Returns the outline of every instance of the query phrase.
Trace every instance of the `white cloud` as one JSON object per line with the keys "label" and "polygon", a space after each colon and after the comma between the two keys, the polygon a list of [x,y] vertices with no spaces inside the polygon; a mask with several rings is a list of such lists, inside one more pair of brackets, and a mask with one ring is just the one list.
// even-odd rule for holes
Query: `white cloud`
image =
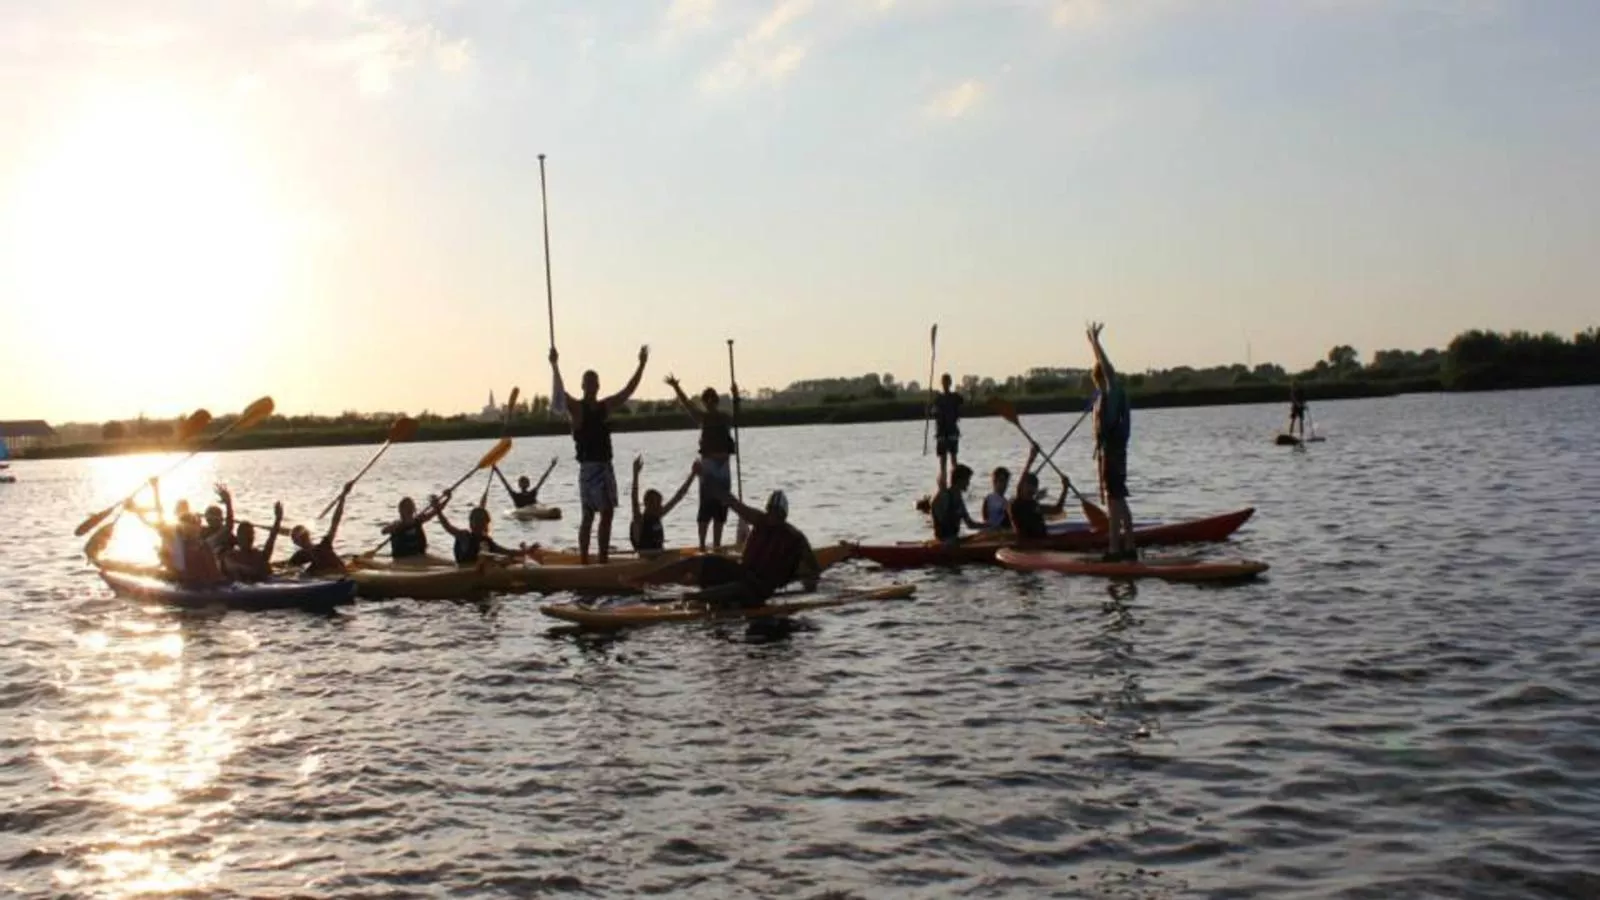
{"label": "white cloud", "polygon": [[726,92],[742,87],[754,80],[780,81],[800,65],[809,51],[809,43],[803,39],[790,37],[789,32],[813,10],[813,0],[779,0],[756,24],[737,40],[725,58],[705,74],[701,81],[702,88],[711,92]]}
{"label": "white cloud", "polygon": [[968,79],[937,95],[926,107],[925,111],[930,117],[949,119],[961,118],[974,108],[984,95],[985,89],[982,83],[974,79]]}
{"label": "white cloud", "polygon": [[465,39],[453,39],[429,22],[408,22],[395,17],[377,13],[358,11],[345,37],[307,41],[302,48],[313,59],[325,64],[351,67],[362,92],[381,95],[391,89],[396,72],[424,64],[446,73],[459,72],[469,66],[472,58],[470,42]]}
{"label": "white cloud", "polygon": [[705,28],[711,24],[717,7],[717,0],[674,0],[665,16],[663,27],[668,34],[675,34]]}
{"label": "white cloud", "polygon": [[1077,29],[1091,27],[1100,23],[1106,18],[1107,10],[1104,0],[1057,0],[1051,16],[1052,23],[1056,28]]}

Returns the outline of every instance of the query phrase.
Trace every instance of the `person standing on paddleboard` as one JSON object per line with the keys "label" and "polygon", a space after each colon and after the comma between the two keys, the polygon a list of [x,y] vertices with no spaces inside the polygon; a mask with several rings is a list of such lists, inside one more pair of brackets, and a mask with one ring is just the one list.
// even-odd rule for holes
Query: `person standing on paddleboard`
{"label": "person standing on paddleboard", "polygon": [[573,397],[565,391],[559,367],[557,350],[552,346],[549,354],[554,380],[552,399],[553,411],[564,411],[568,416],[580,466],[579,480],[581,509],[579,545],[581,564],[588,564],[591,534],[597,517],[599,521],[598,559],[601,564],[608,561],[611,530],[618,499],[609,416],[628,400],[639,386],[649,355],[649,346],[641,346],[638,356],[638,366],[632,377],[620,392],[602,399],[598,395],[600,381],[596,371],[588,370],[582,376],[582,398]]}
{"label": "person standing on paddleboard", "polygon": [[1132,539],[1133,523],[1127,500],[1127,454],[1131,431],[1131,411],[1123,381],[1115,372],[1100,341],[1104,324],[1092,323],[1086,331],[1095,359],[1091,375],[1098,393],[1094,409],[1096,450],[1102,494],[1109,511],[1109,545],[1106,561],[1137,561],[1137,552]]}
{"label": "person standing on paddleboard", "polygon": [[953,381],[950,373],[944,373],[941,380],[942,391],[934,392],[933,402],[935,422],[936,451],[939,461],[942,481],[947,465],[954,466],[958,464],[960,432],[959,425],[963,397],[952,389]]}
{"label": "person standing on paddleboard", "polygon": [[733,436],[731,418],[719,410],[720,400],[716,390],[708,386],[701,394],[702,408],[697,408],[684,392],[678,379],[669,373],[665,381],[674,391],[679,404],[700,427],[700,488],[697,518],[699,549],[705,552],[708,525],[712,533],[712,545],[715,550],[720,549],[729,507],[718,498],[731,494],[733,486],[731,461],[737,450]]}
{"label": "person standing on paddleboard", "polygon": [[1297,380],[1291,380],[1289,387],[1290,401],[1291,406],[1288,429],[1288,434],[1294,437],[1298,425],[1299,437],[1303,440],[1305,436],[1305,422],[1307,407]]}

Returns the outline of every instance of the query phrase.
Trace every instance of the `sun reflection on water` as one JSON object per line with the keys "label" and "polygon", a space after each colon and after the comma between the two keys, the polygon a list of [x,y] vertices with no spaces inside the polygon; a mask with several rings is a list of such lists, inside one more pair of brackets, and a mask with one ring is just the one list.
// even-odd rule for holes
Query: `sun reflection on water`
{"label": "sun reflection on water", "polygon": [[42,723],[36,731],[42,760],[54,774],[55,788],[104,808],[102,830],[69,852],[53,874],[58,887],[75,895],[115,898],[205,890],[223,875],[231,842],[217,825],[232,814],[233,792],[221,784],[225,762],[236,753],[243,722],[221,695],[247,681],[253,669],[247,657],[221,672],[196,661],[200,650],[189,638],[182,619],[130,613],[77,635],[75,658],[65,662],[64,688],[74,714],[64,722]]}
{"label": "sun reflection on water", "polygon": [[[181,453],[99,457],[93,460],[91,466],[91,505],[102,508],[124,498],[154,472],[164,471],[183,457]],[[216,478],[215,462],[213,454],[200,454],[160,481],[162,504],[170,514],[180,500],[187,500],[197,514],[213,501],[213,489]],[[124,515],[113,532],[104,554],[106,558],[139,563],[153,563],[157,560],[155,534],[130,515]],[[135,501],[140,507],[149,508],[153,499],[147,490],[141,492]]]}

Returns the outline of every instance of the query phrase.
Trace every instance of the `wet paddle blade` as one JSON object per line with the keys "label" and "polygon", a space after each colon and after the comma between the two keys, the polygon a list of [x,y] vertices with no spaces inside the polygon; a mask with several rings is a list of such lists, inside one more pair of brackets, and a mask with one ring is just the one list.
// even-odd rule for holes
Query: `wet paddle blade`
{"label": "wet paddle blade", "polygon": [[82,537],[98,526],[108,517],[118,509],[121,503],[107,508],[90,516],[81,523],[74,531],[75,537]]}
{"label": "wet paddle blade", "polygon": [[201,407],[177,425],[174,436],[175,443],[184,443],[199,435],[212,421],[212,413]]}
{"label": "wet paddle blade", "polygon": [[479,462],[477,466],[478,469],[492,469],[508,454],[512,447],[512,440],[508,437],[503,437],[496,444]]}
{"label": "wet paddle blade", "polygon": [[989,399],[988,404],[994,413],[1014,425],[1019,425],[1018,412],[1014,404],[1004,398],[996,396]]}
{"label": "wet paddle blade", "polygon": [[1110,529],[1109,517],[1106,512],[1088,501],[1080,498],[1080,504],[1085,518],[1093,531],[1106,532]]}
{"label": "wet paddle blade", "polygon": [[396,443],[409,441],[413,439],[418,432],[420,424],[416,419],[402,416],[392,423],[387,436],[387,441]]}
{"label": "wet paddle blade", "polygon": [[241,430],[253,427],[272,415],[275,409],[275,404],[271,396],[265,396],[250,404],[241,414],[239,418],[231,428]]}

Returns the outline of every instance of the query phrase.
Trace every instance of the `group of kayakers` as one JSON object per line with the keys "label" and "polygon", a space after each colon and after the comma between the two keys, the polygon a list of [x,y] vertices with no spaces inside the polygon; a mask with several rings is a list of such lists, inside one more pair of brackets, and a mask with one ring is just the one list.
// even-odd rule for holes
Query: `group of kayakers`
{"label": "group of kayakers", "polygon": [[[959,543],[963,526],[979,533],[1008,532],[1024,542],[1048,537],[1047,517],[1063,511],[1067,493],[1074,488],[1064,474],[1061,478],[1062,491],[1053,505],[1041,505],[1039,476],[1033,469],[1041,448],[1032,443],[1012,497],[1006,494],[1013,475],[1006,467],[995,468],[991,476],[992,491],[983,502],[980,521],[972,518],[963,499],[971,484],[974,470],[958,462],[961,396],[953,391],[951,375],[945,374],[932,402],[939,467],[936,491],[929,506],[936,540],[952,544]],[[1127,455],[1131,429],[1131,413],[1123,380],[1116,373],[1099,339],[1104,326],[1095,322],[1086,331],[1095,361],[1090,374],[1097,393],[1093,410],[1096,458],[1102,497],[1108,508],[1108,561],[1137,560],[1131,515],[1127,501]]]}
{"label": "group of kayakers", "polygon": [[[808,539],[788,521],[788,500],[782,491],[773,491],[761,508],[746,505],[733,493],[732,462],[738,451],[732,418],[722,410],[717,390],[707,387],[696,402],[686,394],[679,379],[669,374],[665,380],[683,409],[699,427],[698,458],[670,500],[655,488],[639,493],[643,458],[633,460],[630,538],[635,551],[643,556],[667,549],[663,520],[682,502],[692,482],[700,484],[697,523],[700,551],[712,550],[662,567],[649,577],[653,583],[691,582],[700,586],[708,598],[758,604],[791,580],[813,583],[820,570]],[[961,398],[947,373],[930,401],[937,428],[938,490],[930,506],[937,540],[959,542],[962,527],[981,532],[1008,530],[1024,541],[1047,537],[1046,518],[1061,511],[1072,485],[1062,474],[1062,492],[1053,504],[1042,505],[1039,477],[1033,468],[1041,449],[1033,443],[1009,498],[1012,474],[1003,467],[994,470],[980,521],[969,515],[964,498],[973,478],[972,468],[959,462]],[[217,486],[218,505],[210,506],[202,519],[180,500],[174,522],[161,513],[158,482],[151,479],[155,508],[138,512],[161,536],[161,564],[174,578],[187,584],[264,580],[276,573],[270,559],[283,521],[283,504],[274,505],[274,522],[258,549],[255,525],[235,520],[232,496],[224,486]],[[610,416],[637,391],[649,359],[649,347],[641,347],[635,372],[620,391],[602,398],[598,373],[584,371],[579,396],[566,392],[555,348],[549,354],[554,384],[552,409],[568,417],[579,468],[579,555],[581,564],[589,564],[591,541],[597,539],[596,562],[606,564],[618,496]],[[1086,332],[1093,355],[1095,449],[1102,497],[1109,508],[1108,560],[1136,559],[1126,477],[1131,418],[1126,392],[1099,339],[1104,326],[1092,323]],[[529,556],[538,546],[504,547],[490,536],[490,514],[481,504],[470,510],[465,529],[451,522],[445,512],[452,494],[446,490],[420,511],[412,497],[399,501],[397,518],[381,528],[394,560],[428,557],[427,523],[435,520],[452,537],[454,562],[468,565],[487,558],[509,561]],[[308,575],[335,575],[346,570],[333,546],[352,484],[347,484],[336,501],[329,531],[316,541],[302,525],[288,532],[296,550],[288,565]],[[720,554],[730,511],[748,528],[737,559]],[[504,484],[518,506],[537,502],[539,486],[522,477],[516,490]]]}

